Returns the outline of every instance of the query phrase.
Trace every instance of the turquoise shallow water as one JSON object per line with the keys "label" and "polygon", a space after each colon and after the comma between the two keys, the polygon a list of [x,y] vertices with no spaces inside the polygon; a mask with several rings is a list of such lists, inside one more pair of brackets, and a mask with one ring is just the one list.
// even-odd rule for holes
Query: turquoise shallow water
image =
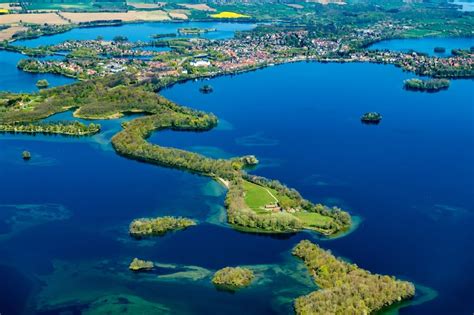
{"label": "turquoise shallow water", "polygon": [[[401,309],[400,314],[469,314],[474,308],[470,289],[474,284],[472,269],[474,254],[469,249],[474,239],[474,201],[471,194],[474,189],[474,118],[473,81],[454,80],[449,90],[434,94],[408,92],[402,89],[403,80],[413,76],[391,66],[364,64],[332,64],[300,63],[273,67],[250,73],[182,84],[163,91],[163,95],[183,105],[214,112],[220,119],[219,127],[207,133],[167,132],[155,133],[149,140],[163,145],[185,148],[216,157],[256,154],[262,163],[253,173],[277,179],[297,189],[307,198],[343,207],[363,218],[360,226],[349,235],[333,240],[322,240],[310,233],[280,236],[245,234],[228,228],[223,217],[223,188],[206,178],[125,159],[116,155],[110,145],[110,137],[120,129],[121,120],[101,121],[103,132],[91,138],[71,138],[56,136],[0,136],[0,174],[2,181],[0,192],[0,275],[8,287],[0,296],[0,309],[7,314],[33,313],[52,314],[92,310],[103,314],[106,307],[148,310],[186,314],[286,314],[291,312],[291,300],[316,289],[302,266],[288,252],[301,239],[308,238],[371,271],[395,275],[429,288],[420,291],[424,297],[433,298],[432,290],[439,292],[435,300]],[[152,240],[134,241],[127,236],[127,226],[134,217],[179,214],[197,219],[201,224],[193,228]],[[209,282],[209,273],[228,265],[252,265],[258,270],[259,280],[249,289],[233,294],[216,290]],[[134,256],[165,264],[154,274],[131,274],[126,267]],[[359,118],[365,111],[380,111],[384,117],[379,126],[361,125]],[[199,87],[204,83],[214,86],[213,94],[200,94]],[[24,163],[20,154],[25,148],[33,153],[33,159]],[[52,120],[71,119],[71,113],[63,113],[48,118]]]}

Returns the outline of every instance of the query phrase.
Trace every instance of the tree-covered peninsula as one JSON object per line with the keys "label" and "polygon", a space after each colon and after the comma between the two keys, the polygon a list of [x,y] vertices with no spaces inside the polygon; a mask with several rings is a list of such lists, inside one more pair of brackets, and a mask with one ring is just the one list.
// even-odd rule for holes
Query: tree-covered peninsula
{"label": "tree-covered peninsula", "polygon": [[415,294],[415,286],[409,282],[397,280],[394,277],[374,274],[355,265],[344,261],[307,240],[302,240],[293,250],[293,255],[303,260],[314,280],[320,289],[309,294],[295,299],[295,309],[297,314],[369,314],[400,301],[413,298]]}
{"label": "tree-covered peninsula", "polygon": [[146,218],[136,219],[132,221],[129,227],[129,234],[133,237],[138,239],[151,236],[160,236],[172,231],[181,230],[196,225],[196,221],[186,218],[166,216],[165,217],[151,218]]}
{"label": "tree-covered peninsula", "polygon": [[218,270],[214,275],[212,279],[212,283],[218,288],[229,290],[237,290],[246,287],[251,284],[255,277],[253,271],[247,268],[239,267],[225,267],[225,268]]}
{"label": "tree-covered peninsula", "polygon": [[[122,124],[124,129],[112,137],[112,146],[119,155],[145,162],[184,170],[213,178],[224,184],[228,189],[226,200],[228,222],[235,228],[251,232],[284,233],[298,231],[302,229],[311,229],[326,235],[338,234],[350,228],[351,219],[349,214],[339,209],[316,205],[304,199],[294,190],[290,189],[278,182],[259,177],[247,175],[245,169],[259,162],[253,155],[228,159],[215,159],[181,149],[164,147],[150,143],[146,139],[154,132],[167,129],[178,131],[206,131],[216,127],[218,120],[212,113],[206,113],[181,106],[169,101],[156,93],[160,88],[178,81],[180,79],[144,80],[135,75],[127,74],[117,74],[101,78],[97,78],[65,86],[48,89],[31,94],[15,94],[7,93],[0,95],[0,124],[8,125],[17,124],[29,124],[56,113],[74,109],[74,116],[87,119],[109,119],[116,118],[128,113],[141,113],[145,115]],[[248,196],[257,195],[257,199],[265,203],[256,205]],[[249,183],[255,185],[250,188]]]}
{"label": "tree-covered peninsula", "polygon": [[415,78],[407,80],[404,81],[404,86],[406,90],[418,91],[435,92],[445,89],[448,89],[450,85],[450,81],[446,79],[433,79],[423,80]]}
{"label": "tree-covered peninsula", "polygon": [[86,136],[95,134],[99,132],[101,128],[99,124],[91,123],[89,125],[76,121],[65,121],[61,122],[38,122],[28,123],[20,122],[12,123],[0,124],[0,132],[19,133],[28,133],[33,134],[37,133],[48,134],[56,134],[72,136]]}

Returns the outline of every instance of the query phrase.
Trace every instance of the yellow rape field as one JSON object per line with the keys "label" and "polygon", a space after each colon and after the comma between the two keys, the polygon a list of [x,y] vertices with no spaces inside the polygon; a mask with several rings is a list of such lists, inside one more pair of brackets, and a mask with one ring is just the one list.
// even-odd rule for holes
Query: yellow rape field
{"label": "yellow rape field", "polygon": [[228,19],[237,18],[248,18],[251,16],[240,14],[241,13],[229,12],[219,12],[221,13],[211,15],[212,18]]}

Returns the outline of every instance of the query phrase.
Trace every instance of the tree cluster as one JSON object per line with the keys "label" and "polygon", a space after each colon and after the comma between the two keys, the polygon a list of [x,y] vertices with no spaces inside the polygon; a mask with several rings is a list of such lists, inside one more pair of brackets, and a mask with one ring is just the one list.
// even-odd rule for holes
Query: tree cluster
{"label": "tree cluster", "polygon": [[293,255],[302,259],[320,289],[309,294],[295,299],[295,309],[297,314],[368,314],[400,301],[412,298],[415,294],[415,288],[412,283],[398,280],[390,276],[374,274],[355,265],[344,261],[334,256],[328,251],[324,250],[307,240],[302,240],[293,250]]}
{"label": "tree cluster", "polygon": [[435,92],[440,90],[449,88],[450,84],[450,81],[446,79],[435,79],[423,80],[415,78],[407,80],[404,81],[404,85],[405,89],[409,90],[420,91]]}
{"label": "tree cluster", "polygon": [[0,132],[21,133],[32,133],[55,134],[59,134],[73,136],[80,136],[91,135],[100,132],[100,128],[101,128],[99,124],[91,123],[89,125],[76,121],[66,121],[62,122],[46,122],[24,123],[20,123],[0,124]]}
{"label": "tree cluster", "polygon": [[196,221],[186,218],[166,216],[165,217],[151,218],[146,218],[136,219],[132,221],[129,227],[129,233],[132,237],[137,238],[141,238],[151,236],[160,236],[166,234],[167,232],[184,229],[196,225]]}
{"label": "tree cluster", "polygon": [[218,270],[214,275],[212,279],[212,283],[218,287],[232,290],[236,290],[247,286],[251,284],[255,277],[253,271],[247,268],[237,267],[225,267],[225,268]]}

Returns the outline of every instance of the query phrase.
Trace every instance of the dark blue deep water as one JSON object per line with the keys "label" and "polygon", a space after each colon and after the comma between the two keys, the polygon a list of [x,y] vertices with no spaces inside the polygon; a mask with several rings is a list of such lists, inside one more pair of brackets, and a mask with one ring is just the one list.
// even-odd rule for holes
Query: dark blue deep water
{"label": "dark blue deep water", "polygon": [[[305,271],[288,252],[299,240],[307,238],[366,269],[407,279],[418,284],[420,295],[413,304],[400,310],[400,314],[471,314],[474,309],[473,288],[474,243],[474,111],[473,80],[455,80],[448,90],[433,94],[403,91],[403,80],[414,76],[392,66],[365,64],[334,64],[298,63],[273,67],[250,73],[176,85],[161,94],[180,104],[215,113],[220,119],[219,127],[207,133],[157,132],[149,140],[162,145],[184,148],[215,157],[255,154],[262,163],[253,173],[280,180],[297,189],[309,199],[343,207],[362,220],[358,228],[348,235],[334,240],[325,240],[306,232],[280,237],[247,234],[235,231],[226,226],[223,211],[224,192],[221,187],[207,178],[129,160],[115,155],[109,141],[125,119],[101,122],[104,131],[90,138],[71,138],[56,136],[0,135],[0,280],[0,314],[57,314],[61,312],[78,313],[82,310],[103,314],[128,307],[129,313],[165,313],[166,308],[174,314],[290,314],[292,299],[315,289]],[[156,239],[138,241],[128,238],[127,227],[133,218],[160,215],[186,216],[199,220],[198,226]],[[209,283],[209,273],[228,265],[257,265],[259,278],[256,284],[236,294],[218,291]],[[157,274],[131,274],[126,267],[134,256],[162,263]],[[367,111],[377,111],[383,114],[382,123],[376,126],[361,125],[359,117]],[[205,95],[199,92],[201,84],[212,84],[215,92]],[[20,158],[23,150],[32,151],[32,159],[26,163]],[[72,118],[70,112],[49,117],[59,120]],[[180,276],[158,277],[184,271]],[[431,301],[416,305],[423,298]]]}

